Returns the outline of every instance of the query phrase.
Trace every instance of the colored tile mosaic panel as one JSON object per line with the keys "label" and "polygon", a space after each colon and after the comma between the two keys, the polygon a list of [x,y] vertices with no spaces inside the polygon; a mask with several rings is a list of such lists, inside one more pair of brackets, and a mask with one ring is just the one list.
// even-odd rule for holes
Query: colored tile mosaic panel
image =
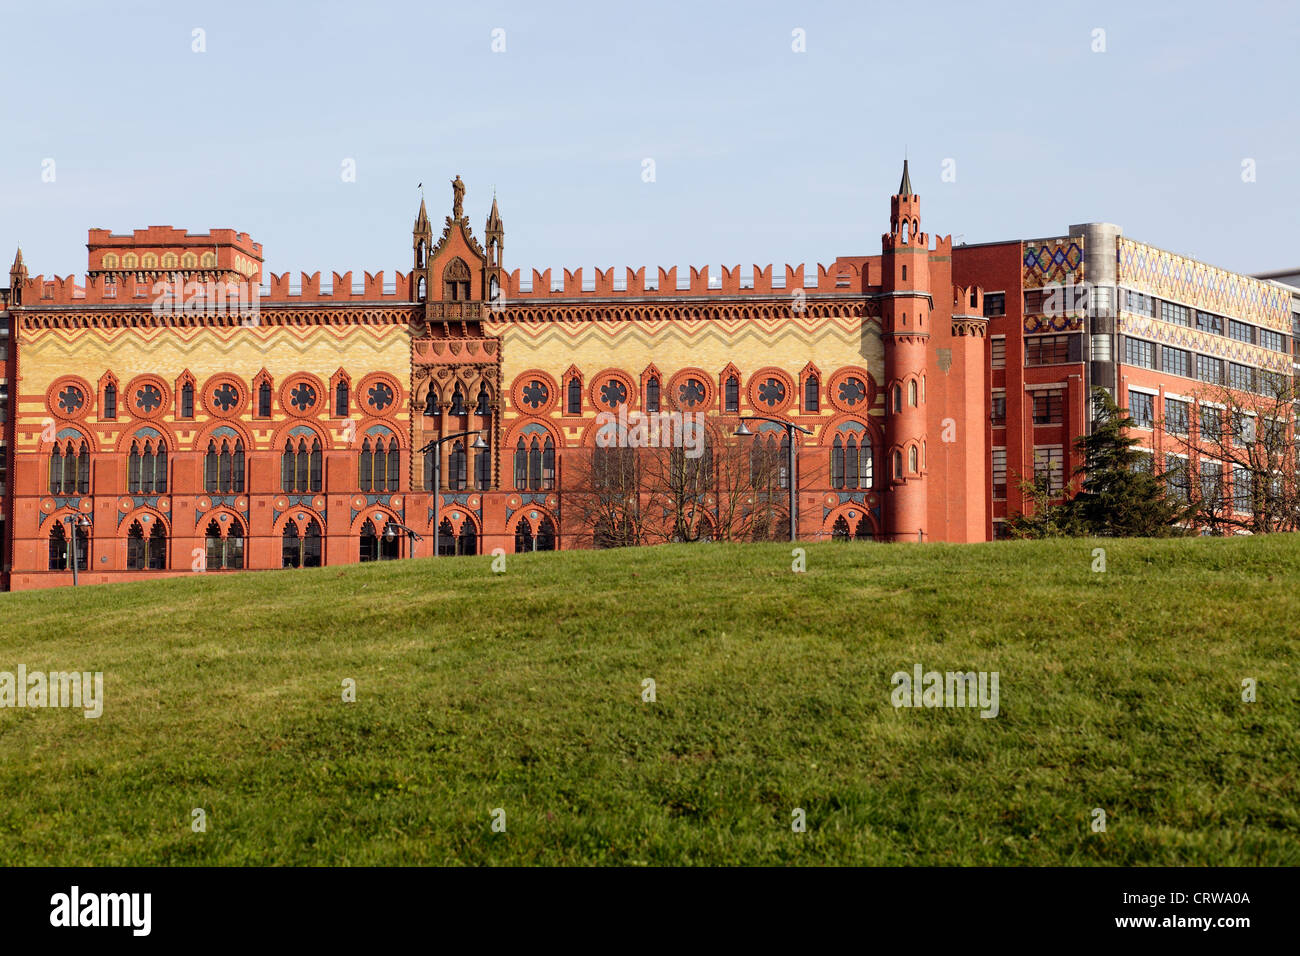
{"label": "colored tile mosaic panel", "polygon": [[1084,282],[1084,241],[1081,236],[1057,240],[1023,244],[1022,271],[1022,284],[1024,289],[1035,289],[1047,286]]}
{"label": "colored tile mosaic panel", "polygon": [[1194,351],[1246,365],[1258,367],[1277,372],[1289,373],[1293,370],[1290,355],[1262,348],[1208,332],[1181,326],[1147,317],[1121,312],[1118,322],[1118,330],[1122,334]]}
{"label": "colored tile mosaic panel", "polygon": [[1267,282],[1224,270],[1125,238],[1119,238],[1117,250],[1117,277],[1119,284],[1210,312],[1228,315],[1289,334],[1291,322],[1291,297],[1289,292]]}

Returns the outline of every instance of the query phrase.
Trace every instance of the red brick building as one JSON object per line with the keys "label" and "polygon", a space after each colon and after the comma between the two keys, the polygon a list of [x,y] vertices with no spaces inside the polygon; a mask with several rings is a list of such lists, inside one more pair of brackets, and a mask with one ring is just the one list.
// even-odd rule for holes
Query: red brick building
{"label": "red brick building", "polygon": [[[464,183],[454,180],[452,210],[437,235],[422,201],[413,229],[410,272],[352,275],[263,275],[263,250],[244,233],[150,227],[125,236],[91,229],[85,278],[32,276],[18,253],[0,311],[6,468],[0,479],[5,588],[33,588],[81,582],[341,563],[435,553],[450,555],[680,540],[785,538],[792,480],[800,540],[985,541],[1022,505],[1017,483],[1040,472],[1061,487],[1077,463],[1071,445],[1089,426],[1087,394],[1094,385],[1150,397],[1161,409],[1191,396],[1200,370],[1291,371],[1292,294],[1285,288],[1133,243],[1108,223],[1072,226],[1064,236],[967,246],[927,233],[905,165],[878,254],[841,256],[826,266],[628,270],[507,271],[504,222],[494,197],[479,241],[463,211]],[[1155,456],[1166,453],[1159,427],[1142,434]]]}

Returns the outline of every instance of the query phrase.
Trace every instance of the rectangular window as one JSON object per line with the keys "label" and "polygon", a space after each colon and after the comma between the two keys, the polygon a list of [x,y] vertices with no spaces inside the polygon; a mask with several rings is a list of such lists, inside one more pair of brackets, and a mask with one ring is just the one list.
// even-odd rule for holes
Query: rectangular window
{"label": "rectangular window", "polygon": [[1285,342],[1285,338],[1282,333],[1265,329],[1260,329],[1260,345],[1265,348],[1273,351],[1282,352],[1286,352]]}
{"label": "rectangular window", "polygon": [[1201,405],[1199,419],[1201,440],[1210,442],[1217,441],[1221,436],[1221,426],[1222,410],[1213,406]]}
{"label": "rectangular window", "polygon": [[1063,411],[1064,389],[1051,389],[1049,390],[1038,390],[1033,393],[1033,420],[1035,425],[1058,424],[1063,423]]}
{"label": "rectangular window", "polygon": [[1155,369],[1155,348],[1153,343],[1129,337],[1125,339],[1125,363],[1132,365],[1150,369]]}
{"label": "rectangular window", "polygon": [[1191,322],[1190,311],[1187,307],[1168,302],[1161,301],[1161,320],[1183,326],[1190,326]]}
{"label": "rectangular window", "polygon": [[985,317],[997,317],[1005,314],[1005,293],[992,293],[984,295],[984,306],[983,313]]}
{"label": "rectangular window", "polygon": [[991,368],[1004,368],[1006,363],[1006,343],[1005,336],[994,336],[991,340]]}
{"label": "rectangular window", "polygon": [[1179,456],[1170,454],[1165,456],[1165,471],[1164,475],[1169,495],[1178,501],[1187,502],[1190,497],[1190,477],[1187,459]]}
{"label": "rectangular window", "polygon": [[1246,323],[1229,319],[1229,337],[1235,340],[1253,344],[1255,340],[1254,331],[1254,327]]}
{"label": "rectangular window", "polygon": [[1223,477],[1223,468],[1221,463],[1203,460],[1200,463],[1200,496],[1202,501],[1207,508],[1214,509],[1219,505],[1222,499]]}
{"label": "rectangular window", "polygon": [[[0,446],[0,496],[5,496],[7,488],[7,449]],[[0,534],[0,541],[3,541],[3,536]],[[0,517],[0,522],[4,519]]]}
{"label": "rectangular window", "polygon": [[1252,510],[1252,477],[1250,471],[1240,466],[1233,466],[1232,476],[1233,509],[1237,512],[1249,514]]}
{"label": "rectangular window", "polygon": [[1222,360],[1198,354],[1196,358],[1197,372],[1197,380],[1213,384],[1223,384],[1223,364]]}
{"label": "rectangular window", "polygon": [[1255,391],[1255,370],[1249,367],[1229,362],[1229,386],[1234,389],[1249,391]]}
{"label": "rectangular window", "polygon": [[1165,345],[1161,347],[1162,370],[1167,374],[1191,378],[1192,372],[1191,352]]}
{"label": "rectangular window", "polygon": [[992,453],[993,498],[998,499],[1006,499],[1007,451],[1005,447],[994,447]]}
{"label": "rectangular window", "polygon": [[[8,397],[8,385],[4,384],[0,386],[0,424],[7,423]],[[0,457],[4,456],[4,450],[0,448]]]}
{"label": "rectangular window", "polygon": [[1197,328],[1202,331],[1220,335],[1224,335],[1224,321],[1223,317],[1209,313],[1198,311],[1196,315]]}
{"label": "rectangular window", "polygon": [[1134,421],[1136,427],[1151,429],[1154,425],[1154,397],[1146,393],[1129,390],[1129,412]]}
{"label": "rectangular window", "polygon": [[1034,470],[1035,484],[1044,478],[1046,480],[1048,493],[1052,495],[1060,494],[1064,486],[1064,457],[1063,446],[1059,445],[1050,446],[1034,446]]}
{"label": "rectangular window", "polygon": [[1165,427],[1167,431],[1179,434],[1187,434],[1189,430],[1189,404],[1185,401],[1166,398],[1165,403]]}
{"label": "rectangular window", "polygon": [[1154,317],[1154,306],[1152,297],[1126,289],[1126,311],[1149,317]]}
{"label": "rectangular window", "polygon": [[1069,361],[1069,344],[1070,336],[1066,335],[1028,336],[1025,341],[1025,366],[1038,366],[1065,363]]}
{"label": "rectangular window", "polygon": [[1005,425],[1006,421],[1006,400],[1005,393],[995,393],[992,397],[992,406],[991,421],[993,425]]}

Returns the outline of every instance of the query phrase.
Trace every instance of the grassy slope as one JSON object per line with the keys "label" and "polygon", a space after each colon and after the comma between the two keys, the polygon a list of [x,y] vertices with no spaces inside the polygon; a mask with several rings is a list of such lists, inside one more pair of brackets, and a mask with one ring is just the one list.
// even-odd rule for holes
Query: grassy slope
{"label": "grassy slope", "polygon": [[[1108,572],[1091,573],[1093,541],[907,546],[811,545],[806,574],[791,574],[789,546],[693,546],[511,557],[507,574],[491,575],[488,557],[276,572],[0,596],[0,668],[103,670],[107,708],[97,722],[68,711],[0,710],[0,864],[671,863],[1300,864],[1300,683],[1295,635],[1300,626],[1300,539],[1107,542]],[[928,669],[999,670],[1002,716],[987,721],[972,710],[893,710],[889,675],[919,661]],[[1259,702],[1240,702],[1240,680],[1258,678]],[[190,832],[190,808],[207,809],[208,833]],[[1107,809],[1107,833],[1089,832],[1091,808]],[[356,678],[358,702],[341,703],[342,678]],[[791,832],[791,808],[807,810],[808,832]],[[641,702],[642,678],[657,680],[658,703]],[[505,808],[507,833],[491,832],[489,811]]]}

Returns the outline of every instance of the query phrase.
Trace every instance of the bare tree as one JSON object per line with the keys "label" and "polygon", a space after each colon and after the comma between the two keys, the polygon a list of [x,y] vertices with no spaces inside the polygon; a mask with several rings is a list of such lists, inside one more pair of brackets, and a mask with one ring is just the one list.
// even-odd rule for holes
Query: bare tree
{"label": "bare tree", "polygon": [[1161,426],[1178,453],[1156,467],[1169,482],[1171,489],[1195,506],[1195,523],[1215,534],[1289,532],[1300,527],[1300,472],[1298,468],[1295,413],[1300,394],[1294,378],[1282,373],[1256,372],[1253,380],[1203,386],[1192,394],[1196,407],[1171,418],[1168,405]]}
{"label": "bare tree", "polygon": [[644,474],[636,449],[621,447],[599,447],[590,449],[573,449],[566,454],[566,490],[563,494],[564,525],[571,540],[584,540],[599,548],[627,546],[637,544],[641,538],[640,532]]}

